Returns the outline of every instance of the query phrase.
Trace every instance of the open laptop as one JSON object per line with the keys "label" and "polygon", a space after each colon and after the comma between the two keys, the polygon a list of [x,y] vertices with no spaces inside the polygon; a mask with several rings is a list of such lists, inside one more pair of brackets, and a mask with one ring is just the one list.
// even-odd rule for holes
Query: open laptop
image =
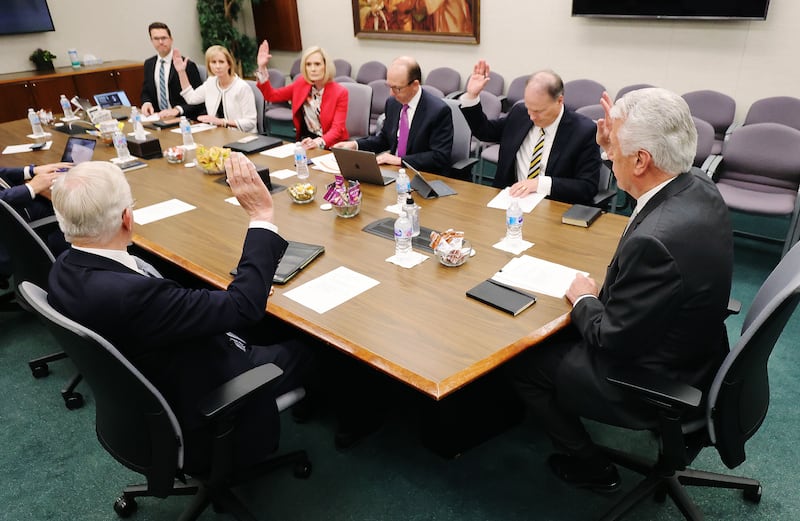
{"label": "open laptop", "polygon": [[129,114],[129,109],[120,107],[130,107],[131,105],[129,99],[124,91],[113,91],[94,95],[95,103],[102,108],[110,110],[111,114],[114,119],[126,119]]}
{"label": "open laptop", "polygon": [[97,143],[97,141],[93,139],[74,136],[69,136],[61,159],[62,162],[78,164],[92,159],[94,150]]}
{"label": "open laptop", "polygon": [[375,154],[372,152],[339,148],[333,147],[332,151],[335,157],[341,173],[344,178],[377,185],[387,185],[395,181],[398,173],[390,169],[383,169],[378,166]]}
{"label": "open laptop", "polygon": [[421,196],[426,199],[441,197],[449,195],[455,195],[457,192],[451,188],[441,180],[435,180],[427,181],[420,172],[404,160],[402,162],[405,167],[414,173],[414,177],[411,181],[411,188]]}

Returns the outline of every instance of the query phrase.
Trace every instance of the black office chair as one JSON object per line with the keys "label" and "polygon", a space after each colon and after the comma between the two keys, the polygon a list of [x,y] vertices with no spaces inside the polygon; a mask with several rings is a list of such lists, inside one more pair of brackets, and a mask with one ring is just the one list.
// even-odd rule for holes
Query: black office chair
{"label": "black office chair", "polygon": [[[253,466],[245,471],[236,473],[232,469],[233,434],[235,430],[237,413],[250,395],[283,373],[274,363],[259,366],[227,382],[204,397],[198,397],[198,408],[214,428],[215,434],[211,457],[211,469],[207,474],[186,478],[183,467],[184,449],[182,429],[171,407],[157,389],[112,345],[99,335],[64,316],[49,305],[46,291],[28,282],[22,282],[20,291],[85,377],[96,401],[96,433],[101,445],[121,464],[145,476],[147,484],[127,487],[115,502],[114,509],[120,517],[127,517],[137,509],[135,497],[146,496],[196,495],[179,519],[186,521],[197,519],[210,503],[241,520],[255,520],[229,488],[281,465],[294,462],[296,477],[307,478],[311,472],[311,464],[305,451],[292,452]],[[304,397],[305,391],[300,387],[277,398],[278,410],[284,410]]]}
{"label": "black office chair", "polygon": [[753,479],[701,471],[687,468],[702,448],[714,445],[726,467],[733,469],[745,460],[745,443],[757,432],[767,413],[769,401],[768,359],[787,322],[800,301],[800,245],[795,245],[766,279],[753,300],[743,323],[740,339],[732,348],[716,375],[710,389],[703,391],[680,382],[670,381],[658,374],[648,374],[638,368],[634,371],[622,370],[608,377],[609,381],[626,389],[659,411],[660,426],[655,430],[660,439],[658,459],[654,462],[612,449],[605,449],[614,462],[644,475],[645,479],[629,493],[601,519],[605,521],[617,520],[650,495],[662,501],[668,493],[687,520],[699,520],[704,518],[684,489],[684,485],[740,489],[746,501],[759,502],[762,494],[761,484]]}
{"label": "black office chair", "polygon": [[[29,307],[19,293],[19,284],[24,281],[29,281],[46,288],[50,269],[54,262],[54,257],[42,238],[58,226],[54,216],[27,223],[10,205],[0,199],[0,235],[10,255],[16,300],[21,308],[30,311]],[[72,410],[83,406],[83,396],[75,390],[82,377],[77,373],[60,392],[67,408]],[[49,374],[48,363],[67,358],[66,353],[58,352],[34,359],[28,362],[34,378],[42,378]]]}

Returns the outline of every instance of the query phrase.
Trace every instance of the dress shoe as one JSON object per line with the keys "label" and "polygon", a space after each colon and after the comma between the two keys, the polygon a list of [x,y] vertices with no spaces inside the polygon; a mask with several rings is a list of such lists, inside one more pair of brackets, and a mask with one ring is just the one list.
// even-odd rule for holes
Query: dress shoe
{"label": "dress shoe", "polygon": [[358,443],[366,437],[379,429],[384,421],[379,417],[373,417],[355,422],[340,423],[334,437],[334,441],[336,448],[341,450],[350,448]]}
{"label": "dress shoe", "polygon": [[291,409],[291,414],[295,423],[302,424],[307,422],[314,416],[314,406],[311,400],[307,396],[306,398],[294,404]]}
{"label": "dress shoe", "polygon": [[615,465],[607,461],[594,461],[563,454],[552,454],[548,459],[548,463],[553,471],[561,480],[578,487],[600,492],[613,492],[619,489],[621,479]]}

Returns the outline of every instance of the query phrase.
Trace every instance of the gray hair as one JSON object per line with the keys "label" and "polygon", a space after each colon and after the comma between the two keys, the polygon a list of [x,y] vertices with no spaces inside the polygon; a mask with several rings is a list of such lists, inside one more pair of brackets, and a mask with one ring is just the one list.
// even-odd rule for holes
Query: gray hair
{"label": "gray hair", "polygon": [[77,165],[58,178],[52,189],[52,201],[59,225],[67,240],[71,242],[75,239],[81,239],[93,243],[102,243],[111,239],[120,227],[122,211],[134,204],[130,187],[121,169],[112,163],[103,161],[89,161]]}
{"label": "gray hair", "polygon": [[611,113],[611,118],[623,120],[617,134],[621,150],[624,155],[630,155],[641,149],[649,152],[656,167],[672,175],[677,175],[690,169],[693,163],[697,145],[697,131],[688,106],[684,99],[674,93],[662,88],[646,88],[629,92],[614,104]]}

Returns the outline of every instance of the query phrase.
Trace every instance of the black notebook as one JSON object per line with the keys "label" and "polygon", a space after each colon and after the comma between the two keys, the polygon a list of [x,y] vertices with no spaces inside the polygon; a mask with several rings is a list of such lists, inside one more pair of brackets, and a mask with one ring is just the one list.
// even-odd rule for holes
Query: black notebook
{"label": "black notebook", "polygon": [[466,292],[467,296],[480,301],[501,310],[516,316],[536,302],[536,297],[533,295],[490,279],[487,279]]}
{"label": "black notebook", "polygon": [[312,261],[317,257],[324,252],[324,246],[290,241],[289,244],[277,268],[272,281],[277,284],[284,284],[287,282]]}
{"label": "black notebook", "polygon": [[283,141],[279,138],[271,136],[257,135],[253,135],[251,134],[233,142],[224,145],[223,147],[246,154],[258,152],[279,146],[283,144]]}
{"label": "black notebook", "polygon": [[578,204],[575,204],[562,215],[562,223],[567,224],[584,227],[588,227],[602,214],[602,210],[596,207],[586,206]]}

